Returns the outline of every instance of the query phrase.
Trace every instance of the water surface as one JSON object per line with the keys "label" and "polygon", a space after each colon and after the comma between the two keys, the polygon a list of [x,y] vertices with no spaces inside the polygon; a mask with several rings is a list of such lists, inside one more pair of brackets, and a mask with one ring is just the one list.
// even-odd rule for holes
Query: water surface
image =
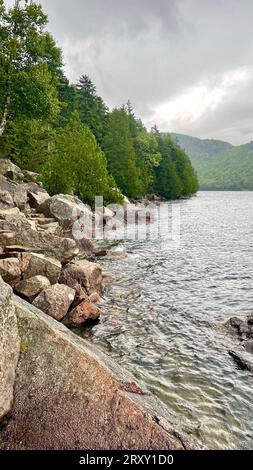
{"label": "water surface", "polygon": [[228,349],[235,346],[238,340],[219,327],[225,320],[234,315],[244,316],[253,310],[253,192],[200,192],[197,197],[177,202],[181,209],[181,240],[179,249],[170,249],[170,233],[168,239],[142,242],[126,241],[120,243],[121,248],[126,249],[129,254],[126,259],[106,260],[102,262],[105,270],[116,275],[118,282],[110,286],[106,294],[107,310],[100,323],[92,329],[90,339],[113,357],[123,366],[128,369],[164,402],[184,431],[195,438],[202,445],[211,449],[253,449],[253,374],[239,369],[228,354]]}

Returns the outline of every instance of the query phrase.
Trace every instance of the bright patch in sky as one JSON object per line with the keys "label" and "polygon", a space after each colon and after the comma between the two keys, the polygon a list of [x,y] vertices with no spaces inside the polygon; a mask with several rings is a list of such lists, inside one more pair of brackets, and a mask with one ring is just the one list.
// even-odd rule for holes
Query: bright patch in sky
{"label": "bright patch in sky", "polygon": [[185,93],[165,103],[160,104],[155,110],[154,116],[149,120],[158,124],[161,131],[168,131],[168,125],[170,130],[171,131],[176,131],[179,124],[188,123],[192,123],[198,120],[207,113],[219,107],[226,98],[228,96],[235,91],[241,86],[246,83],[252,78],[249,70],[245,68],[232,71],[223,75],[221,79],[216,81],[213,85],[209,84],[200,84],[191,88]]}

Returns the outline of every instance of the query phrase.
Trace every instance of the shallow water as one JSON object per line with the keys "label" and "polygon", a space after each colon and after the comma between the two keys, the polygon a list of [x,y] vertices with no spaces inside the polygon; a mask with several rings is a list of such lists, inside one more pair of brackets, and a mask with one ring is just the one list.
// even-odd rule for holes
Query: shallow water
{"label": "shallow water", "polygon": [[126,249],[129,255],[126,259],[103,260],[103,266],[106,271],[117,275],[118,282],[110,286],[106,294],[107,310],[100,323],[91,330],[90,339],[106,351],[122,365],[128,369],[165,403],[183,430],[196,439],[203,446],[210,449],[253,449],[253,374],[239,369],[227,351],[239,341],[220,326],[225,320],[234,315],[244,316],[253,310],[253,192],[200,192],[197,197],[179,202],[181,213],[181,235],[179,248],[173,250],[170,245],[170,234],[162,240],[140,242],[126,241],[120,243],[120,247]]}

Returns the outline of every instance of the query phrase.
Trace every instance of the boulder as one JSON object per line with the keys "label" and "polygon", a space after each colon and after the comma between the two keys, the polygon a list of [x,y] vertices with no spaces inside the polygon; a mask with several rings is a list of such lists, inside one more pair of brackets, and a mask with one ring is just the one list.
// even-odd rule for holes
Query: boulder
{"label": "boulder", "polygon": [[75,196],[67,195],[63,194],[59,194],[54,196],[48,200],[46,202],[41,208],[41,210],[47,217],[53,216],[62,226],[67,227],[72,226],[77,216],[81,214],[82,211],[92,217],[92,213],[90,208],[83,203],[80,199]]}
{"label": "boulder", "polygon": [[31,191],[29,191],[28,194],[29,203],[30,207],[31,207],[39,211],[40,211],[41,208],[50,198],[49,194],[45,191],[42,191],[35,193]]}
{"label": "boulder", "polygon": [[13,199],[11,195],[8,191],[0,191],[0,209],[5,209],[12,208],[14,207],[14,203]]}
{"label": "boulder", "polygon": [[37,295],[39,294],[45,289],[50,286],[50,282],[47,278],[43,276],[38,275],[28,279],[20,281],[19,283],[15,285],[15,292],[17,293],[26,299],[30,302],[33,302]]}
{"label": "boulder", "polygon": [[21,215],[20,210],[16,207],[11,207],[13,208],[8,208],[0,209],[0,220],[11,220],[15,218],[17,218]]}
{"label": "boulder", "polygon": [[225,327],[232,333],[234,333],[238,335],[241,339],[244,339],[248,338],[253,334],[251,322],[250,321],[250,317],[242,318],[234,317],[232,317],[225,323]]}
{"label": "boulder", "polygon": [[21,299],[16,299],[16,311],[23,337],[27,346],[25,354],[21,354],[17,370],[14,405],[11,418],[0,432],[0,450],[19,450],[76,450],[81,451],[90,449],[97,450],[139,450],[181,450],[193,448],[185,434],[173,424],[173,420],[164,405],[142,388],[131,374],[126,372],[104,354],[95,348],[88,342],[78,337],[64,326]]}
{"label": "boulder", "polygon": [[79,251],[74,240],[67,238],[60,237],[45,231],[38,231],[36,228],[36,223],[27,219],[23,213],[9,215],[8,220],[0,220],[0,244],[2,247],[12,245],[19,245],[32,246],[34,251],[39,251],[48,256],[54,257],[61,261],[67,262],[76,256]]}
{"label": "boulder", "polygon": [[3,176],[0,176],[0,191],[6,191],[10,193],[16,206],[20,209],[24,209],[27,203],[27,192],[21,185],[9,180]]}
{"label": "boulder", "polygon": [[70,263],[65,266],[62,271],[59,281],[59,283],[67,285],[73,288],[73,289],[84,288],[88,295],[94,292],[102,292],[103,288],[102,283],[102,271],[101,266],[97,263],[93,263],[86,260],[78,260]]}
{"label": "boulder", "polygon": [[21,270],[20,261],[16,258],[9,257],[11,258],[0,259],[0,275],[4,281],[8,283],[13,286],[16,283],[20,280],[21,276]]}
{"label": "boulder", "polygon": [[60,262],[53,258],[47,257],[42,254],[36,253],[24,253],[21,255],[22,263],[23,279],[27,279],[32,278],[37,275],[42,276],[47,278],[51,284],[56,284],[59,279],[62,267]]}
{"label": "boulder", "polygon": [[7,159],[2,159],[1,157],[0,162],[0,175],[6,176],[7,177],[12,180],[18,181],[22,181],[24,177],[24,175],[20,168],[11,162],[11,160]]}
{"label": "boulder", "polygon": [[99,308],[94,305],[90,300],[84,300],[71,311],[67,315],[64,319],[63,322],[66,326],[77,326],[96,321],[99,317],[101,312]]}
{"label": "boulder", "polygon": [[42,291],[34,301],[33,305],[43,311],[43,312],[59,321],[63,319],[66,315],[75,297],[75,290],[70,288],[70,287],[58,284],[48,287]]}
{"label": "boulder", "polygon": [[17,321],[15,313],[15,309],[12,300],[12,289],[6,284],[3,281],[0,276],[0,419],[10,411],[13,400],[13,390],[15,378],[15,373],[20,351],[20,339],[18,333]]}

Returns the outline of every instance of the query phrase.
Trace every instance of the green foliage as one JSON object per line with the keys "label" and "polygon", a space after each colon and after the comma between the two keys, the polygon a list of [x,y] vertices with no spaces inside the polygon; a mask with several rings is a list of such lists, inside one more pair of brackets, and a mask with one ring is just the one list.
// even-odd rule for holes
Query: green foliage
{"label": "green foliage", "polygon": [[102,99],[97,95],[95,86],[86,74],[80,78],[80,79],[77,85],[78,99],[78,109],[80,113],[81,122],[89,127],[95,136],[98,142],[101,146],[106,131],[108,116],[108,110]]}
{"label": "green foliage", "polygon": [[131,197],[137,197],[141,195],[142,187],[140,176],[140,172],[137,165],[136,155],[131,134],[127,112],[122,108],[113,110],[109,117],[108,132],[104,141],[104,149],[108,164],[109,171],[114,178],[117,184],[124,194]]}
{"label": "green foliage", "polygon": [[[155,187],[157,194],[168,199],[173,199],[182,196],[189,196],[195,193],[198,189],[198,181],[189,159],[185,153],[185,152],[180,149],[169,134],[162,136],[158,134],[159,149],[161,156],[161,161],[156,170],[156,178]],[[157,135],[157,129],[154,134]]]}
{"label": "green foliage", "polygon": [[121,199],[121,195],[119,191],[112,191],[112,181],[107,172],[107,164],[104,154],[96,142],[96,140],[90,129],[81,123],[79,115],[76,110],[62,129],[61,127],[57,132],[51,159],[46,166],[44,172],[44,181],[46,186],[51,194],[62,193],[71,193],[76,194],[88,202],[94,202],[95,195],[104,195],[106,199],[111,199],[113,203]]}
{"label": "green foliage", "polygon": [[41,172],[45,164],[50,157],[50,147],[52,144],[54,137],[54,130],[42,120],[18,118],[9,123],[8,130],[1,143],[0,148],[2,150],[4,158],[11,158],[16,164],[24,169],[36,172]]}
{"label": "green foliage", "polygon": [[55,86],[57,82],[61,64],[61,52],[56,46],[55,42],[49,33],[44,30],[47,23],[47,17],[43,12],[41,6],[32,2],[20,1],[7,11],[3,7],[3,1],[0,13],[0,39],[1,43],[0,56],[0,80],[1,88],[0,105],[1,135],[4,131],[7,121],[22,117],[34,119],[54,119],[60,109]]}

